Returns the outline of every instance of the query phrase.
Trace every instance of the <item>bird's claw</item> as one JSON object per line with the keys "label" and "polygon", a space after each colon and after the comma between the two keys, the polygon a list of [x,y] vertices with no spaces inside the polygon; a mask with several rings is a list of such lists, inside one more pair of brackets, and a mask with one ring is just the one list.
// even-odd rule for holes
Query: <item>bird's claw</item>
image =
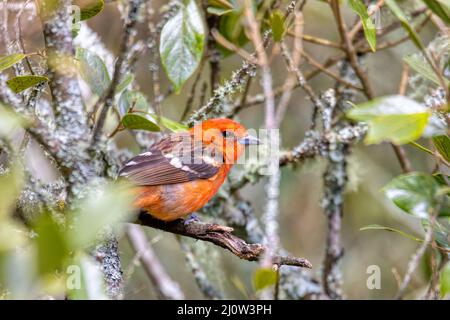
{"label": "bird's claw", "polygon": [[185,226],[191,223],[191,222],[198,221],[199,221],[199,217],[195,214],[191,214],[188,218],[184,220],[184,224]]}

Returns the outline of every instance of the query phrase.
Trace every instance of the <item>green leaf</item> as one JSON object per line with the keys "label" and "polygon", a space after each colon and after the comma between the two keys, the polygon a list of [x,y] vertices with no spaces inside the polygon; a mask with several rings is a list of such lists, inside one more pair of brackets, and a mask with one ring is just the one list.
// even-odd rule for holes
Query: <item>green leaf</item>
{"label": "green leaf", "polygon": [[353,10],[360,16],[362,23],[365,37],[372,51],[375,52],[376,50],[376,29],[371,18],[368,13],[367,8],[361,0],[348,0]]}
{"label": "green leaf", "polygon": [[[172,120],[165,117],[161,117],[161,124],[165,127],[173,132],[183,132],[188,130],[189,128],[186,126],[178,122]],[[155,114],[149,114],[150,117],[157,123],[158,120],[158,116]]]}
{"label": "green leaf", "polygon": [[210,14],[220,16],[226,15],[227,14],[233,12],[233,9],[229,9],[217,7],[216,7],[211,6],[207,8],[207,12]]}
{"label": "green leaf", "polygon": [[[419,56],[421,55],[415,54],[410,54],[412,55],[405,56],[403,60],[414,70],[425,78],[433,82],[438,85],[442,85],[438,77],[434,71],[433,71],[428,62],[427,62]],[[450,86],[450,82],[448,79],[444,79],[445,83],[449,86]]]}
{"label": "green leaf", "polygon": [[432,138],[434,144],[436,148],[445,160],[450,162],[450,137],[447,135],[442,135],[440,136],[436,136]]}
{"label": "green leaf", "polygon": [[37,85],[43,83],[47,82],[49,80],[47,77],[43,76],[30,75],[26,75],[24,76],[20,76],[14,77],[10,79],[6,82],[8,86],[13,92],[18,93],[19,93],[27,89]]}
{"label": "green leaf", "polygon": [[74,0],[73,5],[80,7],[80,19],[81,21],[89,19],[95,16],[101,12],[103,10],[104,6],[104,0]]}
{"label": "green leaf", "polygon": [[237,1],[234,0],[230,0],[232,1],[230,2],[227,0],[208,0],[208,5],[224,9],[234,9],[234,8],[233,4]]}
{"label": "green leaf", "polygon": [[88,50],[81,48],[77,48],[76,57],[79,63],[79,69],[80,75],[84,81],[88,84],[91,90],[98,96],[102,96],[109,86],[111,81],[109,74],[105,65],[102,59],[96,54]]}
{"label": "green leaf", "polygon": [[134,111],[139,111],[146,112],[149,110],[150,106],[145,97],[141,92],[137,91],[133,91],[125,90],[121,95],[118,102],[119,112],[121,116],[123,116],[128,113],[129,113],[131,109]]}
{"label": "green leaf", "polygon": [[450,263],[447,262],[446,266],[445,266],[441,272],[440,277],[440,293],[442,298],[446,297],[450,292]]}
{"label": "green leaf", "polygon": [[281,41],[283,37],[285,34],[286,30],[283,13],[279,10],[275,10],[270,16],[269,18],[269,22],[272,33],[272,35],[273,39],[277,42]]}
{"label": "green leaf", "polygon": [[431,11],[442,19],[445,23],[450,24],[450,18],[446,11],[439,2],[440,1],[434,0],[423,0],[428,7]]}
{"label": "green leaf", "polygon": [[402,10],[398,5],[395,0],[386,0],[385,2],[386,4],[394,14],[400,22],[402,26],[408,34],[410,38],[416,46],[418,48],[422,51],[426,50],[419,36],[416,32],[414,28],[412,27],[404,14]]}
{"label": "green leaf", "polygon": [[0,57],[0,72],[10,67],[19,62],[27,56],[24,54],[18,53],[20,54],[14,54],[6,56]]}
{"label": "green leaf", "polygon": [[56,272],[61,272],[66,258],[69,252],[67,245],[64,231],[61,226],[57,224],[49,214],[43,213],[39,218],[35,225],[34,230],[37,235],[35,239],[37,247],[38,270],[41,275],[53,274]]}
{"label": "green leaf", "polygon": [[159,126],[154,122],[153,121],[148,119],[145,115],[141,115],[133,113],[129,113],[124,116],[123,117],[121,121],[123,126],[127,129],[138,130],[144,130],[154,132],[159,132],[160,130]]}
{"label": "green leaf", "polygon": [[125,90],[133,81],[134,79],[134,75],[132,74],[128,74],[116,88],[115,93],[118,94]]}
{"label": "green leaf", "polygon": [[258,291],[264,289],[268,287],[276,284],[277,277],[277,273],[271,268],[260,268],[255,271],[253,278],[253,284],[255,291]]}
{"label": "green leaf", "polygon": [[99,232],[107,226],[114,226],[120,222],[124,222],[132,216],[133,212],[132,202],[133,198],[132,192],[128,189],[131,187],[123,183],[113,183],[103,186],[96,186],[89,195],[80,205],[80,210],[71,214],[70,219],[72,226],[68,231],[68,239],[72,249],[82,249],[89,245],[95,243],[98,239]]}
{"label": "green leaf", "polygon": [[398,229],[391,227],[383,226],[375,224],[373,224],[361,228],[359,229],[360,231],[373,230],[383,230],[400,234],[402,236],[415,241],[419,242],[423,242],[423,239],[418,238],[412,235]]}
{"label": "green leaf", "polygon": [[394,95],[376,99],[356,106],[347,112],[347,116],[353,120],[368,122],[369,128],[365,141],[368,144],[379,143],[383,141],[389,141],[398,144],[408,143],[420,137],[426,126],[431,113],[426,107],[409,98],[398,95]]}
{"label": "green leaf", "polygon": [[438,194],[440,189],[440,185],[433,176],[418,172],[415,172],[398,176],[386,185],[382,190],[389,199],[393,201],[395,205],[407,213],[420,218],[427,219],[438,203]]}
{"label": "green leaf", "polygon": [[195,0],[183,0],[182,6],[176,15],[171,18],[164,26],[161,33],[160,46],[160,54],[165,72],[172,83],[176,92],[179,93],[183,84],[195,71],[199,64],[203,54],[204,46],[205,32],[202,19],[201,14],[196,4]]}

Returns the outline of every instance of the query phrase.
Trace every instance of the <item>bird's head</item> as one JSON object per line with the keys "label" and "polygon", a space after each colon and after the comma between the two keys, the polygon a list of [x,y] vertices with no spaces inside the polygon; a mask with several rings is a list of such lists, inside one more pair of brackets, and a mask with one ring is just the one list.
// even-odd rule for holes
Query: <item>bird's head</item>
{"label": "bird's head", "polygon": [[243,152],[246,145],[256,144],[260,144],[260,142],[256,137],[249,135],[247,129],[242,125],[230,119],[224,118],[220,118],[216,119],[210,119],[205,121],[198,125],[194,126],[191,130],[194,134],[194,135],[201,134],[202,143],[211,144],[224,155],[225,161],[229,164],[233,164]]}

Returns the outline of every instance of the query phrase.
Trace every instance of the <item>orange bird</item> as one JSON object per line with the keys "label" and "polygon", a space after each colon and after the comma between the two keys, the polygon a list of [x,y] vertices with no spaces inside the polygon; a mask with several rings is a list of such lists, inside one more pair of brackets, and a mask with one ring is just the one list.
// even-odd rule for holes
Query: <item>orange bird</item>
{"label": "orange bird", "polygon": [[229,119],[209,119],[185,132],[179,133],[174,133],[152,145],[149,150],[134,157],[126,162],[119,172],[119,176],[126,178],[135,185],[136,197],[134,203],[135,207],[146,211],[157,219],[171,221],[188,215],[202,208],[216,193],[224,181],[230,169],[242,153],[246,145],[259,143],[258,139],[248,134],[247,129],[240,124]]}

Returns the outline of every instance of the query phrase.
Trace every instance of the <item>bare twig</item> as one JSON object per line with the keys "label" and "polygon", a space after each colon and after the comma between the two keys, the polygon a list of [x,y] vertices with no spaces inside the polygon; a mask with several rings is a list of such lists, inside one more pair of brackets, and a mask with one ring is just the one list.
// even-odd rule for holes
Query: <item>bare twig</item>
{"label": "bare twig", "polygon": [[132,224],[128,224],[126,228],[127,237],[134,250],[139,254],[139,258],[143,265],[145,271],[157,290],[160,297],[164,299],[184,299],[184,295],[179,286],[167,273],[151,247],[144,232],[140,226]]}

